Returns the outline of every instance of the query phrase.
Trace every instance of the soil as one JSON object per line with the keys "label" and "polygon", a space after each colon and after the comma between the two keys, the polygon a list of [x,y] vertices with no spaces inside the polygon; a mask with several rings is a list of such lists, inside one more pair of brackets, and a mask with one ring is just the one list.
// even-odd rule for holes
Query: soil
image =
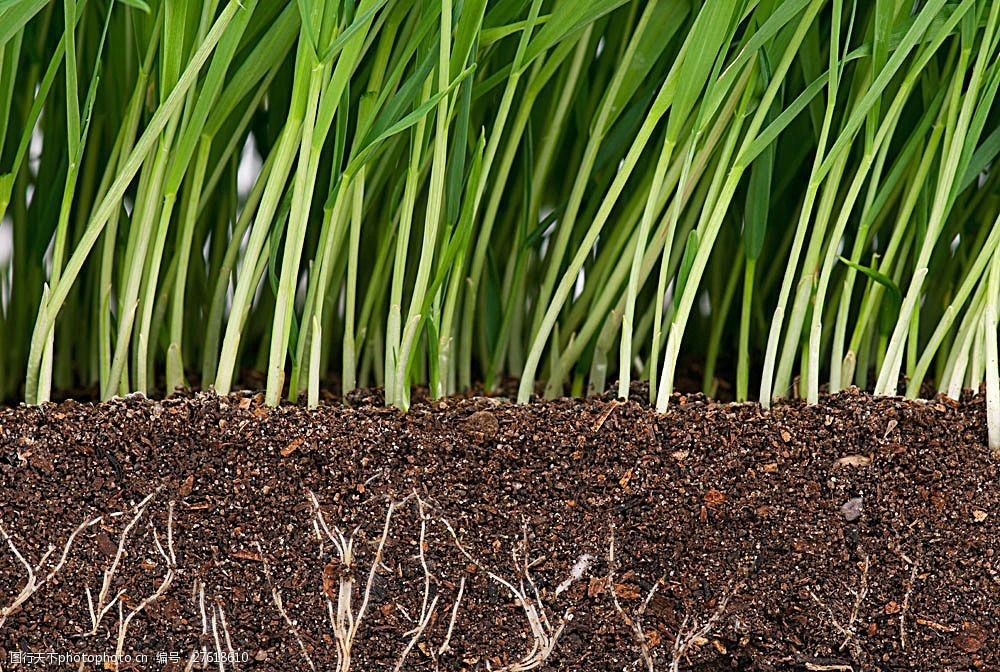
{"label": "soil", "polygon": [[[699,395],[677,396],[666,414],[655,414],[636,395],[629,403],[602,397],[515,405],[503,398],[419,399],[407,414],[383,407],[377,390],[311,411],[291,404],[268,410],[258,394],[198,394],[156,402],[137,396],[94,405],[72,402],[0,410],[0,669],[313,670],[679,670],[1000,670],[1000,481],[986,445],[985,408],[980,395],[956,403],[942,398],[914,402],[850,392],[824,398],[816,407],[790,401],[765,412],[757,404],[716,404]],[[64,657],[27,663],[27,652]]]}

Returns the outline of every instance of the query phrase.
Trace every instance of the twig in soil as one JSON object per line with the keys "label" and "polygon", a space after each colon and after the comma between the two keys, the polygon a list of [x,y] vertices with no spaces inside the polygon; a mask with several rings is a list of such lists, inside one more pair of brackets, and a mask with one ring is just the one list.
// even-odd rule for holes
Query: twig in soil
{"label": "twig in soil", "polygon": [[[381,564],[383,552],[389,533],[392,516],[398,506],[405,502],[390,502],[382,531],[364,589],[361,605],[355,610],[352,606],[355,577],[354,532],[347,538],[340,529],[331,530],[324,517],[319,502],[313,493],[308,491],[314,510],[314,529],[318,532],[322,532],[335,548],[340,566],[338,570],[339,574],[336,609],[330,594],[331,590],[324,588],[323,593],[327,603],[329,616],[338,646],[338,672],[346,672],[350,669],[353,644],[366,612],[378,569]],[[322,535],[320,539],[322,554]]]}
{"label": "twig in soil", "polygon": [[593,426],[592,433],[595,434],[599,431],[608,418],[616,408],[625,404],[627,402],[615,399],[611,401]]}
{"label": "twig in soil", "polygon": [[[131,621],[149,605],[164,595],[172,583],[175,576],[176,560],[173,544],[173,524],[175,503],[171,501],[168,505],[167,534],[167,546],[165,551],[155,527],[150,523],[156,548],[166,564],[167,571],[156,590],[150,595],[144,598],[124,619],[120,619],[120,623],[116,649],[116,656],[113,669],[118,670],[118,661],[122,659],[125,637]],[[122,605],[119,600],[119,613],[122,614]]]}
{"label": "twig in soil", "polygon": [[289,616],[284,608],[280,591],[274,583],[271,575],[270,568],[263,551],[258,542],[257,547],[258,552],[263,560],[263,563],[266,579],[272,591],[272,597],[279,615],[281,615],[287,626],[299,645],[301,651],[311,670],[317,670],[308,653],[307,648],[299,632],[295,622]]}
{"label": "twig in soil", "polygon": [[19,551],[12,538],[6,531],[0,524],[0,534],[14,555],[25,568],[27,575],[25,585],[9,606],[0,608],[0,628],[3,627],[9,615],[13,613],[56,575],[63,567],[76,537],[84,530],[100,522],[102,518],[98,517],[82,523],[72,532],[64,546],[59,562],[48,572],[43,579],[38,580],[38,573],[56,548],[50,545],[35,567],[31,566]]}
{"label": "twig in soil", "polygon": [[611,527],[608,561],[609,568],[606,580],[607,590],[611,597],[612,604],[616,611],[632,632],[637,644],[639,645],[642,658],[648,672],[654,672],[654,658],[650,649],[648,638],[645,633],[642,626],[642,619],[662,580],[656,581],[634,615],[630,615],[622,608],[615,590],[614,575],[616,566],[615,557],[615,541],[614,526]]}
{"label": "twig in soil", "polygon": [[[520,661],[500,668],[497,672],[522,672],[541,667],[551,655],[555,648],[567,622],[572,620],[572,612],[568,608],[557,625],[553,626],[536,585],[531,577],[530,569],[533,564],[528,558],[529,554],[526,525],[522,525],[522,543],[524,550],[524,560],[518,560],[516,548],[512,551],[515,566],[519,565],[522,576],[518,587],[485,567],[468,552],[460,542],[454,529],[447,520],[442,519],[443,524],[447,527],[457,546],[467,559],[487,573],[489,577],[509,590],[525,612],[534,639],[532,647]],[[534,597],[534,602],[529,597],[525,582],[526,580]],[[488,662],[487,669],[492,669]]]}
{"label": "twig in soil", "polygon": [[868,578],[870,567],[870,555],[865,553],[861,576],[858,590],[850,590],[855,596],[855,601],[847,624],[843,625],[838,620],[830,607],[819,598],[811,589],[807,589],[808,593],[816,603],[827,611],[834,627],[844,636],[844,640],[838,649],[842,651],[850,645],[855,658],[859,659],[863,653],[854,627],[860,613],[861,606],[868,593]]}
{"label": "twig in soil", "polygon": [[854,668],[852,665],[835,662],[805,662],[805,669],[812,672],[854,672]]}
{"label": "twig in soil", "polygon": [[939,633],[953,633],[958,630],[954,627],[940,623],[918,616],[914,619],[917,624],[926,626]]}
{"label": "twig in soil", "polygon": [[[699,624],[697,619],[691,619],[688,615],[683,619],[681,627],[676,636],[674,642],[670,672],[679,672],[681,662],[693,645],[705,639],[723,615],[731,598],[742,588],[743,583],[737,583],[724,594],[714,611],[704,624]],[[688,629],[688,621],[691,621],[691,625]]]}
{"label": "twig in soil", "polygon": [[[145,511],[147,505],[160,489],[157,489],[140,502],[135,508],[135,515],[122,531],[114,560],[108,569],[104,571],[102,586],[98,596],[97,605],[93,601],[93,597],[89,587],[85,588],[88,600],[88,607],[90,612],[92,627],[87,636],[96,635],[101,622],[106,614],[115,604],[124,591],[120,591],[108,602],[108,596],[114,576],[123,555],[128,535],[134,526],[138,523]],[[117,517],[125,513],[114,513],[110,517]]]}
{"label": "twig in soil", "polygon": [[915,584],[917,569],[917,563],[912,563],[910,576],[906,591],[900,611],[900,619],[899,623],[901,647],[905,651],[907,647],[905,627],[905,618],[909,608],[910,600]]}

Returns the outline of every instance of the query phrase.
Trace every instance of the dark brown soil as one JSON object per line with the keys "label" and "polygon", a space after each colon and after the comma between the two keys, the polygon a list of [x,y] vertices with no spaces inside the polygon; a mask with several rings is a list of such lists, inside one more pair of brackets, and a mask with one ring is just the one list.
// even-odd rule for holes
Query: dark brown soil
{"label": "dark brown soil", "polygon": [[149,660],[119,664],[119,669],[338,670],[338,650],[350,648],[352,670],[468,670],[758,670],[1000,670],[1000,480],[986,446],[985,409],[980,400],[908,402],[845,392],[814,407],[789,402],[764,413],[757,405],[714,405],[698,395],[681,398],[660,416],[635,402],[561,400],[518,407],[500,399],[476,398],[417,403],[407,415],[382,407],[373,392],[308,413],[303,407],[264,408],[258,395],[203,395],[157,402],[135,397],[92,406],[73,402],[0,411],[0,623],[0,669],[116,669],[113,662],[11,664],[23,652],[99,656],[121,652]]}

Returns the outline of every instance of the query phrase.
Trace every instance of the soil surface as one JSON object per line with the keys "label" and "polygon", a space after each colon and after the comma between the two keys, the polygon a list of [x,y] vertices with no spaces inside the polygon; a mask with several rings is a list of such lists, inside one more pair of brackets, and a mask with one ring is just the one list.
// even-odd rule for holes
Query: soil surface
{"label": "soil surface", "polygon": [[162,401],[133,397],[96,405],[72,402],[0,410],[0,669],[266,670],[827,670],[1000,670],[1000,481],[987,447],[983,399],[910,401],[846,392],[810,406],[791,401],[764,412],[757,404],[717,405],[698,395],[678,396],[666,414],[658,415],[636,398],[624,404],[609,397],[515,405],[502,398],[419,399],[408,414],[383,407],[376,391],[310,411],[300,406],[264,407],[261,395],[194,395]]}

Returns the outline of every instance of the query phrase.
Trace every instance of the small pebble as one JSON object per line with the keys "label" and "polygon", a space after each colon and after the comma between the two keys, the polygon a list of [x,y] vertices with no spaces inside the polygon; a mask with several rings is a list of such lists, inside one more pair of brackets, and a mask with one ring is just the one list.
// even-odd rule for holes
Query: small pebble
{"label": "small pebble", "polygon": [[862,497],[855,497],[846,501],[841,507],[841,512],[847,522],[854,522],[860,518],[863,508],[863,501]]}

